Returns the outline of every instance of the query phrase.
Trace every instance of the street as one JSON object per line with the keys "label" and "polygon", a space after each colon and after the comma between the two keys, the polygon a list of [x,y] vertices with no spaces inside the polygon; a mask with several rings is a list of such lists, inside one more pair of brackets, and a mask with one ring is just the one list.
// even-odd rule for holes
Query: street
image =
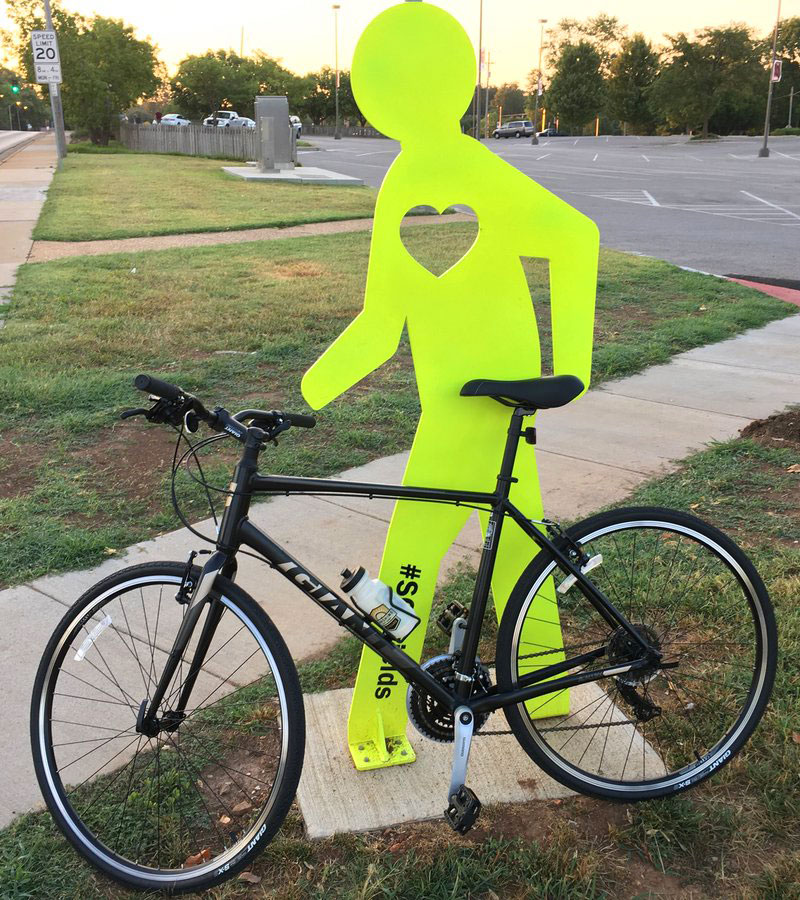
{"label": "street", "polygon": [[[535,147],[526,139],[487,140],[490,149],[597,222],[604,246],[649,255],[714,274],[751,276],[800,281],[800,141],[794,137],[771,138],[769,159],[756,156],[761,138],[732,137],[709,143],[690,142],[684,137],[597,137],[541,139]],[[300,151],[300,161],[360,177],[377,187],[400,148],[397,142],[381,139],[308,137],[321,151]]]}

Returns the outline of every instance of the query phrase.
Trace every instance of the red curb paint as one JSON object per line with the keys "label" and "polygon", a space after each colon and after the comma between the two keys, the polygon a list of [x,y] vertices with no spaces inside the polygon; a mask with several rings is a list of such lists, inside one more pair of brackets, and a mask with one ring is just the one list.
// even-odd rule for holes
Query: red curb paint
{"label": "red curb paint", "polygon": [[729,278],[728,280],[760,291],[781,300],[800,306],[800,290],[762,283],[734,278]]}

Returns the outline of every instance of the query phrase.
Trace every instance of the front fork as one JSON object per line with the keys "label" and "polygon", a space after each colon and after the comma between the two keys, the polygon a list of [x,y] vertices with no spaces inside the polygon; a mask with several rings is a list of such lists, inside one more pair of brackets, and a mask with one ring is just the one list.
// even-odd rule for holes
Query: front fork
{"label": "front fork", "polygon": [[[183,719],[192,691],[225,608],[220,599],[209,595],[219,574],[232,578],[236,570],[236,561],[223,552],[215,551],[209,558],[203,568],[157,685],[151,699],[142,701],[137,718],[136,731],[153,737],[163,730],[174,730]],[[183,658],[193,633],[206,606],[209,610],[175,708],[168,711],[160,721],[157,712],[168,690],[179,664]]]}

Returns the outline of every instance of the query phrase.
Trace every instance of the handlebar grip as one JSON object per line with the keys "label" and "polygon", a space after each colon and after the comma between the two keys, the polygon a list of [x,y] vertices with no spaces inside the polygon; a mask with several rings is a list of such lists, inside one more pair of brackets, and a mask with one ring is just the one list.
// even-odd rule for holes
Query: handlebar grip
{"label": "handlebar grip", "polygon": [[293,427],[314,428],[316,424],[316,418],[313,416],[302,414],[290,413],[286,413],[285,416],[290,422]]}
{"label": "handlebar grip", "polygon": [[144,374],[139,374],[134,380],[134,385],[137,389],[154,395],[167,400],[176,400],[184,395],[182,389],[175,385]]}

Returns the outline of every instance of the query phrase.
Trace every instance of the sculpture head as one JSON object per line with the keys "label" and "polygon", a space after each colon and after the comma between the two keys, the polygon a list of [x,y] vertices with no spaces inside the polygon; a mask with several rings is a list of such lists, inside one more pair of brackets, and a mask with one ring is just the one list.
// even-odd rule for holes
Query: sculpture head
{"label": "sculpture head", "polygon": [[367,120],[385,135],[402,141],[429,136],[433,133],[453,131],[470,102],[476,80],[476,63],[473,47],[463,27],[447,12],[426,2],[411,2],[407,0],[380,13],[367,27],[358,41],[352,62],[351,83],[356,101]]}

